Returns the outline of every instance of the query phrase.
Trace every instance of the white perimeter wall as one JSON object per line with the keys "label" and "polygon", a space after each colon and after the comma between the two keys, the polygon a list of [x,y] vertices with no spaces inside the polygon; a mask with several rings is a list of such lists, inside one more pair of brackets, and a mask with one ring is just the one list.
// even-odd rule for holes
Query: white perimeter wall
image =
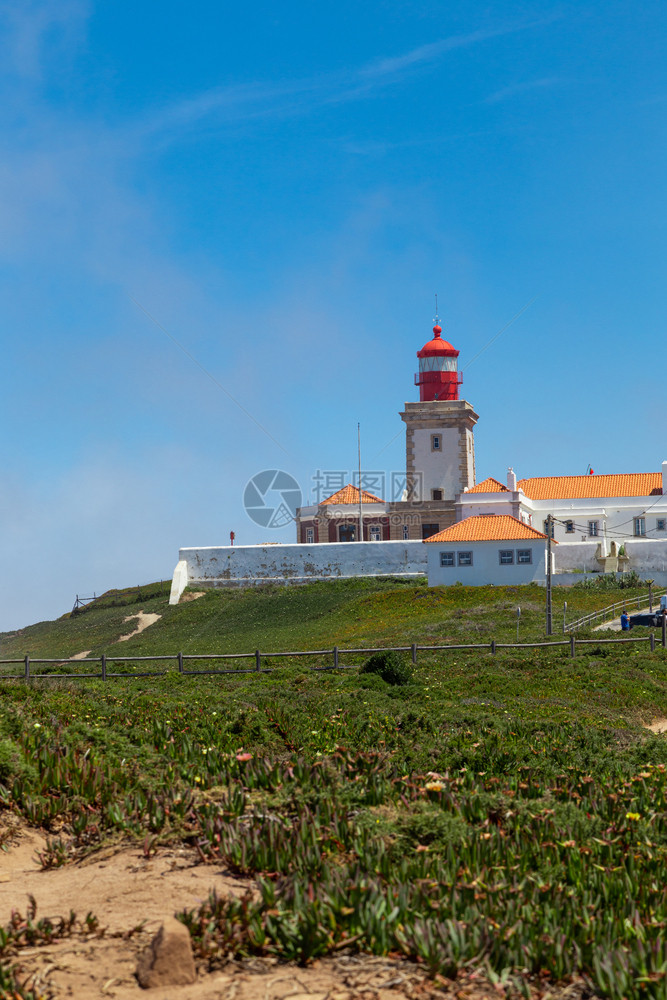
{"label": "white perimeter wall", "polygon": [[[667,572],[667,539],[641,538],[630,537],[624,540],[615,539],[618,548],[623,543],[629,562],[624,566],[628,570],[634,570],[642,576],[648,576],[658,573]],[[584,542],[562,543],[554,547],[556,572],[570,572],[574,570],[600,570],[600,565],[596,558],[596,553],[600,538]]]}
{"label": "white perimeter wall", "polygon": [[[546,543],[542,539],[533,541],[482,542],[456,543],[450,544],[431,542],[425,543],[428,553],[427,565],[429,586],[445,586],[459,582],[463,584],[475,586],[494,585],[513,585],[528,584],[533,582],[544,583],[546,576]],[[454,552],[456,556],[457,551],[473,551],[473,566],[440,567],[440,552]],[[513,549],[515,554],[514,565],[499,565],[499,549]],[[532,550],[532,563],[527,565],[516,563],[516,552],[519,548]]]}
{"label": "white perimeter wall", "polygon": [[179,561],[174,574],[170,603],[177,603],[185,586],[206,587],[227,587],[250,586],[270,582],[285,583],[305,583],[317,580],[340,579],[363,576],[424,576],[426,572],[426,546],[420,541],[388,541],[378,542],[262,545],[185,548],[179,550]]}

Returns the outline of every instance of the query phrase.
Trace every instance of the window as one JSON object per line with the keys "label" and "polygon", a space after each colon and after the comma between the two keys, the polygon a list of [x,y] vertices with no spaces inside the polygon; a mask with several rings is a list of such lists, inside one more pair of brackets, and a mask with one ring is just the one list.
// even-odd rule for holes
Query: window
{"label": "window", "polygon": [[554,536],[554,521],[549,522],[546,518],[543,523],[543,528],[544,534],[549,535],[553,538]]}
{"label": "window", "polygon": [[369,537],[370,541],[376,542],[381,541],[381,525],[370,525],[369,530]]}
{"label": "window", "polygon": [[588,533],[589,537],[598,537],[599,522],[597,521],[588,521]]}
{"label": "window", "polygon": [[339,525],[339,542],[354,542],[356,539],[356,525]]}
{"label": "window", "polygon": [[667,519],[656,519],[656,531],[665,531],[666,529]]}
{"label": "window", "polygon": [[640,537],[646,535],[645,521],[645,517],[638,517],[634,519],[634,535]]}
{"label": "window", "polygon": [[566,520],[565,523],[565,529],[566,533],[574,533],[575,529],[573,520]]}
{"label": "window", "polygon": [[422,539],[426,539],[439,532],[439,523],[422,523]]}
{"label": "window", "polygon": [[453,567],[455,564],[455,556],[454,552],[440,552],[440,567]]}
{"label": "window", "polygon": [[517,563],[521,565],[525,565],[532,564],[532,549],[517,549]]}
{"label": "window", "polygon": [[473,566],[473,555],[472,551],[463,551],[458,553],[458,566]]}
{"label": "window", "polygon": [[402,534],[403,540],[409,540],[409,526],[406,524],[402,526]]}
{"label": "window", "polygon": [[443,497],[443,493],[442,489],[434,489],[430,492],[432,492],[432,501],[442,501]]}
{"label": "window", "polygon": [[512,565],[514,562],[514,550],[499,550],[499,565]]}
{"label": "window", "polygon": [[306,544],[314,544],[314,528],[310,527],[306,529]]}
{"label": "window", "polygon": [[432,451],[441,451],[441,436],[434,433],[431,437],[431,447]]}

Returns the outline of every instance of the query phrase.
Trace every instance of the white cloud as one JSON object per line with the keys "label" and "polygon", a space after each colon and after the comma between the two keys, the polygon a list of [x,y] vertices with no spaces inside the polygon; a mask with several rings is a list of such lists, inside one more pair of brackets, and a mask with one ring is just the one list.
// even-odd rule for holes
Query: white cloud
{"label": "white cloud", "polygon": [[0,24],[3,28],[2,55],[3,73],[13,72],[23,79],[38,79],[42,76],[46,42],[50,45],[52,57],[54,45],[59,52],[71,51],[73,45],[81,40],[84,25],[90,10],[90,4],[85,0],[1,0],[0,5]]}
{"label": "white cloud", "polygon": [[563,84],[563,80],[556,77],[547,77],[515,84],[504,87],[490,95],[485,99],[485,103],[491,104],[498,103],[509,99],[517,95],[526,93],[535,90],[552,88]]}

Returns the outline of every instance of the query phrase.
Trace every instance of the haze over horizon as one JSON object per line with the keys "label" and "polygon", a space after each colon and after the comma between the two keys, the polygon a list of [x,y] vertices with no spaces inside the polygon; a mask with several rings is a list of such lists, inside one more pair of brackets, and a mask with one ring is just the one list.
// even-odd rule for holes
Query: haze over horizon
{"label": "haze over horizon", "polygon": [[436,292],[443,335],[460,350],[464,396],[481,416],[475,434],[477,478],[561,474],[659,471],[667,450],[658,440],[665,413],[665,139],[667,22],[662,4],[497,1],[481,6],[425,0],[316,5],[297,2],[224,8],[207,0],[188,10],[138,0],[131,8],[90,0],[0,0],[0,86],[4,155],[0,171],[3,349],[1,524],[6,583],[0,608],[0,632],[63,614],[79,595],[171,577],[181,546],[252,542],[293,540],[295,529],[261,530],[242,510],[246,482],[262,469],[284,469],[299,481],[307,502],[318,472],[355,470],[358,421],[362,424],[363,468],[387,474],[404,469],[403,402],[419,396],[413,382],[417,351],[431,335]]}

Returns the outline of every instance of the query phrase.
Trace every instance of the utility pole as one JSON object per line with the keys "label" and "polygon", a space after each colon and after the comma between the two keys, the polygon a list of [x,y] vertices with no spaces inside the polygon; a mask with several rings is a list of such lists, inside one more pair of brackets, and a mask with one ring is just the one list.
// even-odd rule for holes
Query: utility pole
{"label": "utility pole", "polygon": [[550,513],[546,518],[547,526],[547,556],[546,579],[546,633],[549,637],[552,633],[552,560],[552,545],[553,517]]}
{"label": "utility pole", "polygon": [[363,542],[363,524],[362,501],[361,472],[361,462],[360,439],[360,424],[358,421],[358,486],[359,508],[359,536],[358,541]]}

